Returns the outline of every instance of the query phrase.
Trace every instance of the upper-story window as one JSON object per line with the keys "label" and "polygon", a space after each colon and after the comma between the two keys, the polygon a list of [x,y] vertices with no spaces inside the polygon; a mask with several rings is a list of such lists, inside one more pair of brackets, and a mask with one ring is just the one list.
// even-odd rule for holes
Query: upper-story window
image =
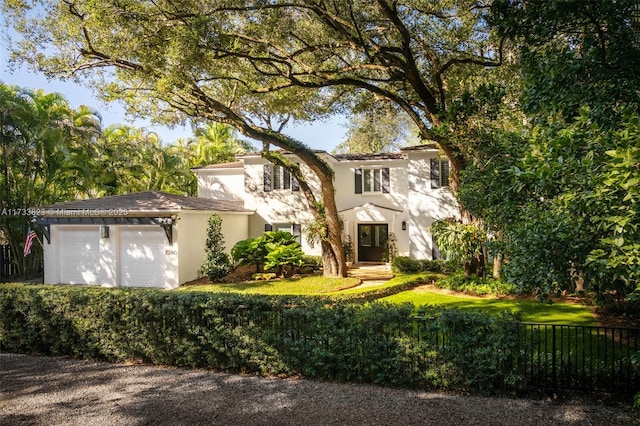
{"label": "upper-story window", "polygon": [[270,164],[265,164],[263,178],[264,182],[264,191],[269,192],[273,190],[286,190],[299,191],[299,185],[297,180],[293,177],[289,171],[281,166]]}
{"label": "upper-story window", "polygon": [[355,194],[378,193],[390,193],[390,187],[389,168],[360,168],[355,170]]}
{"label": "upper-story window", "polygon": [[432,158],[430,161],[430,172],[431,188],[449,187],[450,185],[449,181],[450,175],[450,164],[448,159]]}

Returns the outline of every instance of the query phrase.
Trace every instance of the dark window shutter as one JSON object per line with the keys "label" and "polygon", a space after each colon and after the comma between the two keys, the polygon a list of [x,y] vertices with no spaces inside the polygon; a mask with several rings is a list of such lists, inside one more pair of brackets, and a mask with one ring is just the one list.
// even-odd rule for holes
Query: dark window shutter
{"label": "dark window shutter", "polygon": [[272,174],[273,188],[274,190],[278,190],[283,189],[282,182],[282,167],[273,165],[273,169]]}
{"label": "dark window shutter", "polygon": [[355,193],[358,194],[362,194],[362,169],[355,169]]}
{"label": "dark window shutter", "polygon": [[264,228],[265,230],[265,232],[269,232],[272,231],[273,228],[271,224],[265,224]]}
{"label": "dark window shutter", "polygon": [[297,224],[295,222],[292,226],[292,234],[297,237],[299,243],[300,241],[301,243],[301,224]]}
{"label": "dark window shutter", "polygon": [[[292,180],[291,187],[292,191],[300,191],[300,188],[298,180],[294,177],[292,175]],[[297,163],[298,165],[299,167],[299,163]]]}
{"label": "dark window shutter", "polygon": [[390,193],[390,169],[388,168],[383,168],[382,171],[382,193]]}
{"label": "dark window shutter", "polygon": [[449,187],[450,169],[450,164],[448,160],[441,160],[440,164],[441,168],[441,185],[445,187]]}
{"label": "dark window shutter", "polygon": [[440,178],[439,159],[433,157],[430,161],[430,172],[431,188],[439,188],[440,186]]}
{"label": "dark window shutter", "polygon": [[263,184],[264,192],[270,192],[271,190],[271,164],[265,164],[263,167]]}

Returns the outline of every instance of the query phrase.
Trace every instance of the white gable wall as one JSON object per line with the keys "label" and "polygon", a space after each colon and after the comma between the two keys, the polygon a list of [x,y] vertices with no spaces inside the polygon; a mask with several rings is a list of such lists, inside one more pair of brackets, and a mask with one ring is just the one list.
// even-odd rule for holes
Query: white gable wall
{"label": "white gable wall", "polygon": [[207,169],[196,169],[196,175],[198,183],[198,193],[200,197],[222,200],[227,200],[236,201],[246,199],[245,188],[245,183],[244,170],[241,168],[225,168],[219,169],[215,168]]}

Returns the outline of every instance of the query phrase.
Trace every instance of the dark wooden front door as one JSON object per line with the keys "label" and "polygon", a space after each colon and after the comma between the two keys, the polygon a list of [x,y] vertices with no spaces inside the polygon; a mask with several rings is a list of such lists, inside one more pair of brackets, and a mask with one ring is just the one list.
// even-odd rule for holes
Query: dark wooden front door
{"label": "dark wooden front door", "polygon": [[358,261],[363,262],[382,262],[386,250],[386,246],[388,235],[388,224],[358,224]]}

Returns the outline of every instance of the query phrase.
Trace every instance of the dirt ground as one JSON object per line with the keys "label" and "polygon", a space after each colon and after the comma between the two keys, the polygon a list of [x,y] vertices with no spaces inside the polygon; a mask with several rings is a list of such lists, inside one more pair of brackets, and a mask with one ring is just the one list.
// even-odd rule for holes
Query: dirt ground
{"label": "dirt ground", "polygon": [[150,366],[128,365],[0,353],[0,425],[258,425],[537,425],[640,425],[640,413],[631,412],[630,405],[589,398],[541,397],[537,399],[494,398],[446,394],[387,388],[367,385],[341,384],[291,379],[263,378],[195,370]]}

